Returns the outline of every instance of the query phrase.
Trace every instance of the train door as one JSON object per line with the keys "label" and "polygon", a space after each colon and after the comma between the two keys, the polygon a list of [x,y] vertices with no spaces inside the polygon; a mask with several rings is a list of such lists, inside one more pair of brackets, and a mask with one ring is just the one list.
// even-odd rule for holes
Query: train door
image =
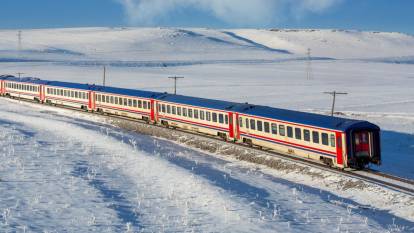
{"label": "train door", "polygon": [[342,133],[338,132],[337,131],[335,136],[336,138],[337,155],[337,165],[342,166],[343,166],[344,162],[343,154],[342,137]]}
{"label": "train door", "polygon": [[238,140],[240,139],[240,128],[239,115],[238,113],[234,113],[234,118],[235,128],[234,126],[235,130],[234,128],[235,139]]}
{"label": "train door", "polygon": [[44,103],[45,99],[45,87],[44,85],[40,85],[39,88],[39,92],[40,102],[43,103]]}
{"label": "train door", "polygon": [[156,113],[157,109],[155,100],[153,99],[151,99],[150,102],[151,105],[151,109],[150,118],[152,122],[156,122],[157,121],[156,119],[156,115],[159,115],[157,114]]}
{"label": "train door", "polygon": [[4,82],[5,84],[4,80],[0,80],[0,95],[3,95],[5,91],[4,92],[5,87],[3,86],[5,85]]}
{"label": "train door", "polygon": [[234,139],[235,138],[234,129],[234,124],[233,113],[231,112],[228,113],[229,121],[229,137]]}
{"label": "train door", "polygon": [[354,149],[354,155],[357,157],[371,157],[371,152],[370,133],[367,131],[360,131],[354,133],[354,140],[353,147],[354,145],[353,151]]}
{"label": "train door", "polygon": [[89,98],[88,103],[88,109],[92,111],[93,110],[95,110],[95,93],[93,91],[89,91],[88,94]]}

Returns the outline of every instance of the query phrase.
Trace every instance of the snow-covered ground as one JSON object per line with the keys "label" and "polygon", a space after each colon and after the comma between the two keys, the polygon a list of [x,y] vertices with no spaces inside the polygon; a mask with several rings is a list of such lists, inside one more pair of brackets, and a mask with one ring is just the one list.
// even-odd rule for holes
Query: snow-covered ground
{"label": "snow-covered ground", "polygon": [[[297,232],[307,229],[318,232],[331,232],[335,230],[358,232],[380,232],[401,225],[412,227],[411,223],[387,212],[373,213],[363,209],[356,215],[347,215],[346,207],[333,205],[328,199],[334,195],[313,189],[306,185],[302,186],[259,172],[251,172],[241,164],[231,168],[232,182],[225,182],[229,172],[224,169],[226,162],[217,158],[144,136],[131,135],[106,126],[60,116],[48,116],[47,112],[29,111],[27,107],[16,107],[8,102],[1,101],[0,116],[2,159],[0,174],[1,199],[0,212],[7,230],[30,228],[35,231],[61,226],[69,231],[82,230],[113,231],[130,228],[148,231],[268,231],[275,229]],[[23,30],[22,50],[18,51],[17,30],[0,30],[0,69],[2,74],[22,72],[27,76],[86,83],[101,83],[102,65],[107,65],[107,85],[171,92],[173,84],[167,77],[173,75],[186,76],[178,85],[178,92],[183,94],[259,104],[291,109],[328,113],[332,98],[321,93],[325,91],[345,91],[350,94],[338,97],[336,110],[349,117],[370,120],[382,127],[383,171],[414,179],[414,37],[406,34],[326,30],[227,30],[144,28],[84,28],[78,29]],[[309,47],[312,55],[311,79],[307,80],[307,67],[306,54]],[[271,220],[275,207],[279,218]],[[299,196],[305,200],[295,202]],[[395,216],[397,224],[391,224]],[[338,221],[349,222],[341,225]]]}
{"label": "snow-covered ground", "polygon": [[[1,99],[0,122],[0,156],[2,162],[0,166],[0,191],[2,200],[0,204],[1,228],[4,232],[24,231],[29,232],[113,232],[117,231],[146,232],[313,232],[407,232],[414,230],[414,223],[397,216],[402,215],[414,219],[404,205],[414,207],[414,199],[389,191],[383,193],[382,202],[387,203],[401,202],[399,208],[389,211],[375,209],[375,206],[364,205],[319,188],[299,184],[283,179],[283,175],[277,176],[271,171],[249,164],[233,162],[201,152],[192,150],[164,140],[130,133],[80,116],[67,117],[68,111],[55,112],[54,108],[41,108],[31,105],[16,105],[18,101],[8,101]],[[347,192],[361,191],[361,196],[376,193],[355,189]],[[396,216],[391,212],[401,212]]]}

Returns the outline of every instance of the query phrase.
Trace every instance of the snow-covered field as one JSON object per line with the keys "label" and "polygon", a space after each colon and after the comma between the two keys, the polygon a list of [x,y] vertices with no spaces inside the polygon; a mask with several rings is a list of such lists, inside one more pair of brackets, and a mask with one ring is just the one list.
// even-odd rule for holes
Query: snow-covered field
{"label": "snow-covered field", "polygon": [[[250,166],[227,161],[168,142],[129,133],[83,119],[66,117],[26,106],[17,106],[12,102],[0,100],[0,155],[3,161],[0,166],[0,205],[1,229],[8,231],[98,231],[166,231],[227,232],[231,231],[262,232],[268,231],[311,232],[375,232],[398,231],[409,232],[413,230],[412,218],[395,210],[381,210],[358,208],[356,212],[349,206],[358,206],[357,200],[317,189],[305,184],[299,185],[280,175],[258,171]],[[402,34],[327,30],[298,31],[179,29],[85,28],[78,29],[23,30],[22,50],[18,51],[17,31],[7,30],[0,31],[0,69],[2,74],[22,72],[26,75],[46,79],[90,83],[101,83],[102,65],[107,65],[107,85],[159,91],[172,91],[172,82],[166,78],[172,75],[186,76],[178,85],[178,92],[183,94],[259,104],[292,109],[328,113],[332,98],[321,93],[325,91],[347,91],[349,95],[339,97],[336,110],[350,117],[371,120],[382,127],[383,165],[380,170],[414,179],[414,37]],[[312,53],[311,79],[307,80],[306,52],[309,47]]]}

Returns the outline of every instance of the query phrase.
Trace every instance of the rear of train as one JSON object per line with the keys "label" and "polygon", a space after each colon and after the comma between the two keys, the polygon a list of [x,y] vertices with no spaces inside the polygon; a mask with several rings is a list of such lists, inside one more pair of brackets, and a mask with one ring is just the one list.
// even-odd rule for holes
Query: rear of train
{"label": "rear of train", "polygon": [[360,122],[351,127],[346,131],[347,139],[347,144],[348,166],[350,167],[362,169],[370,165],[370,164],[381,165],[381,156],[380,133],[380,129],[378,126],[368,122]]}

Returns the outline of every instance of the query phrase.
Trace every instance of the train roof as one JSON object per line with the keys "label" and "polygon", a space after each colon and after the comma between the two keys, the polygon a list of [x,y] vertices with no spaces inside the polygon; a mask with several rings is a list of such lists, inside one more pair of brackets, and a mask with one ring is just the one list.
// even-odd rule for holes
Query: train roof
{"label": "train roof", "polygon": [[159,97],[158,100],[177,103],[187,105],[199,106],[200,107],[213,109],[227,111],[231,111],[237,108],[240,104],[240,103],[218,100],[210,99],[180,95],[169,94],[165,93],[165,94]]}
{"label": "train roof", "polygon": [[158,92],[146,91],[142,90],[128,89],[113,87],[106,87],[102,86],[94,85],[94,90],[100,92],[104,92],[109,93],[122,95],[129,96],[133,96],[147,98],[156,98],[163,95],[163,93]]}

